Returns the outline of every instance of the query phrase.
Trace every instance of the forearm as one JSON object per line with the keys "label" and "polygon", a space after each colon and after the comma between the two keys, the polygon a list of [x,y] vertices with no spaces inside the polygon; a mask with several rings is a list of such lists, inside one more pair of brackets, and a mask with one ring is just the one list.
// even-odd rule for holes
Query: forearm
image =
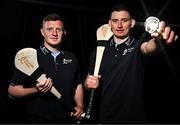
{"label": "forearm", "polygon": [[21,85],[16,85],[14,86],[10,85],[8,89],[8,91],[9,95],[15,97],[19,98],[20,97],[25,97],[36,93],[39,91],[35,88],[37,87],[27,88],[25,88]]}
{"label": "forearm", "polygon": [[142,43],[141,48],[141,52],[145,55],[151,54],[157,51],[158,50],[158,46],[156,40],[155,42],[155,38],[150,39],[149,41]]}
{"label": "forearm", "polygon": [[83,88],[81,84],[79,84],[76,89],[74,99],[76,103],[76,105],[82,108],[84,108],[84,101],[83,103],[84,95]]}

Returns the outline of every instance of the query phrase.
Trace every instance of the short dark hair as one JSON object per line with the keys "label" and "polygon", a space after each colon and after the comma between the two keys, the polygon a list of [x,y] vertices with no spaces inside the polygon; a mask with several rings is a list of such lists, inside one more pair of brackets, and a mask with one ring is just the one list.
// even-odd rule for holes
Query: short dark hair
{"label": "short dark hair", "polygon": [[112,15],[112,12],[117,11],[127,11],[129,14],[131,18],[133,18],[132,15],[132,14],[129,8],[124,4],[120,4],[113,6],[110,11],[110,19]]}
{"label": "short dark hair", "polygon": [[43,24],[48,21],[55,21],[59,20],[63,22],[64,25],[64,21],[63,17],[58,15],[59,14],[53,13],[51,14],[49,14],[45,16],[42,23],[42,28],[43,26]]}

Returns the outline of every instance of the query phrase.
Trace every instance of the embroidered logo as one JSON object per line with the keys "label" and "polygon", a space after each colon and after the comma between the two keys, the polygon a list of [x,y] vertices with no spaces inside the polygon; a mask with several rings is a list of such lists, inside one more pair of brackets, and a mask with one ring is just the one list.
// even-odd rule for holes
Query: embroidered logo
{"label": "embroidered logo", "polygon": [[129,48],[128,48],[124,50],[122,54],[123,56],[127,55],[127,53],[133,52],[131,51],[135,48],[133,47]]}
{"label": "embroidered logo", "polygon": [[72,59],[65,59],[64,57],[63,62],[63,64],[68,64],[72,62]]}

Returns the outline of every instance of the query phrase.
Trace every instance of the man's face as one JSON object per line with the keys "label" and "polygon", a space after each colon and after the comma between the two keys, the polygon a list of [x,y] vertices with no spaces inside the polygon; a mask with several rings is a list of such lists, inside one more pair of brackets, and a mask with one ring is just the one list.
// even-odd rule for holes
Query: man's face
{"label": "man's face", "polygon": [[41,32],[44,37],[46,43],[51,46],[56,46],[60,44],[62,40],[64,33],[64,28],[63,21],[62,23],[59,19],[58,21],[48,21],[44,23],[42,28],[41,31]]}
{"label": "man's face", "polygon": [[126,11],[114,11],[113,13],[112,11],[111,18],[109,21],[109,23],[111,27],[112,31],[117,38],[122,38],[122,39],[128,36],[131,28],[133,27],[135,22],[133,21],[135,20],[131,19],[129,13]]}

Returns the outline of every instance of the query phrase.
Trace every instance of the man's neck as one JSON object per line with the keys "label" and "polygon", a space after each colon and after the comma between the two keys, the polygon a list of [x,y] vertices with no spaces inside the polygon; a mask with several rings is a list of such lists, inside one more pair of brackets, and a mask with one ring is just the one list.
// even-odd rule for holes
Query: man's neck
{"label": "man's neck", "polygon": [[55,47],[51,46],[45,42],[44,45],[46,48],[52,52],[60,51],[59,50],[59,46],[53,46]]}
{"label": "man's neck", "polygon": [[128,40],[129,36],[127,37],[122,39],[115,37],[114,38],[114,42],[119,45],[119,44],[123,43]]}

